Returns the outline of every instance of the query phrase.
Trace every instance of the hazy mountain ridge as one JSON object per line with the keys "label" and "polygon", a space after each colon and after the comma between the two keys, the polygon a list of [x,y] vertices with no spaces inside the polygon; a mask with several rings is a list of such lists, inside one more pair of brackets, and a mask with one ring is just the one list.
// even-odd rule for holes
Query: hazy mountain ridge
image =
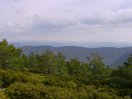
{"label": "hazy mountain ridge", "polygon": [[82,61],[86,62],[87,60],[88,59],[85,57],[89,57],[91,53],[98,53],[103,57],[104,61],[105,64],[111,66],[121,65],[128,57],[131,53],[132,55],[132,47],[126,47],[120,48],[108,47],[92,48],[81,47],[71,46],[58,47],[46,46],[24,46],[23,48],[22,46],[23,53],[27,55],[28,55],[32,52],[38,53],[39,54],[43,53],[48,50],[52,50],[53,52],[57,53],[59,52],[63,54],[67,60],[71,59],[72,58],[77,58]]}
{"label": "hazy mountain ridge", "polygon": [[49,46],[59,47],[66,46],[76,46],[80,47],[93,48],[98,48],[103,46],[104,47],[113,47],[120,48],[125,47],[132,46],[132,43],[128,43],[114,42],[36,42],[33,41],[29,42],[10,42],[10,44],[12,44],[16,46],[17,47],[21,47],[26,45],[27,46],[44,46],[42,45]]}

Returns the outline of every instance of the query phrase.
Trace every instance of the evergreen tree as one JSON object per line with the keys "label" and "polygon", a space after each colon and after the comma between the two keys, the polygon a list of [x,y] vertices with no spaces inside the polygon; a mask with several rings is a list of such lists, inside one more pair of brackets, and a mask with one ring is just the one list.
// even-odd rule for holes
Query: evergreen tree
{"label": "evergreen tree", "polygon": [[58,69],[58,75],[68,75],[68,68],[66,66],[65,57],[60,53],[59,52],[56,56],[56,61],[57,59],[56,63],[57,62],[56,64]]}
{"label": "evergreen tree", "polygon": [[44,71],[41,71],[47,74],[58,74],[58,69],[56,65],[57,64],[56,57],[56,55],[51,51],[49,50],[47,51],[41,55],[40,54],[40,59],[39,64],[40,62],[39,67],[39,68]]}
{"label": "evergreen tree", "polygon": [[8,43],[4,38],[3,41],[0,42],[0,67],[4,68],[5,69],[10,68],[16,66],[20,65],[19,64],[22,53],[22,50],[20,48],[16,48],[12,45],[8,44]]}
{"label": "evergreen tree", "polygon": [[89,64],[91,68],[92,74],[95,78],[103,78],[105,76],[106,70],[104,62],[103,64],[103,59],[100,55],[96,53],[92,53],[89,61]]}
{"label": "evergreen tree", "polygon": [[76,76],[80,76],[80,72],[82,68],[81,67],[81,62],[75,58],[73,59],[72,59],[68,62],[67,63],[68,70],[70,75]]}

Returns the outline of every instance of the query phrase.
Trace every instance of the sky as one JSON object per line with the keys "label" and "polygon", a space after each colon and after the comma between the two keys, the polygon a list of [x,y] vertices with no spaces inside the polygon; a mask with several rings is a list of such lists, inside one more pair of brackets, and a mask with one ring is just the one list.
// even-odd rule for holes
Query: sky
{"label": "sky", "polygon": [[38,42],[99,42],[132,43],[132,0],[0,0],[0,40],[4,38],[11,42],[33,42],[31,41]]}

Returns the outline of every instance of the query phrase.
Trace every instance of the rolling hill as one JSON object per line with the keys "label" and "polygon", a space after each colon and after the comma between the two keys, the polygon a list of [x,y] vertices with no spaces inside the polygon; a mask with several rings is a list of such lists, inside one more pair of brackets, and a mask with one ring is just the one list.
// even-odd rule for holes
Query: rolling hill
{"label": "rolling hill", "polygon": [[81,61],[82,61],[86,62],[87,60],[86,56],[87,57],[89,57],[91,53],[96,53],[100,54],[103,58],[104,59],[104,63],[109,66],[115,66],[123,64],[124,61],[128,58],[131,53],[132,55],[132,47],[116,48],[112,47],[108,47],[92,48],[79,47],[71,46],[58,47],[46,46],[24,46],[23,48],[22,46],[23,53],[27,55],[28,55],[32,52],[40,54],[43,53],[48,50],[51,50],[56,53],[60,52],[61,53],[65,56],[66,60],[68,60],[72,58],[77,58]]}

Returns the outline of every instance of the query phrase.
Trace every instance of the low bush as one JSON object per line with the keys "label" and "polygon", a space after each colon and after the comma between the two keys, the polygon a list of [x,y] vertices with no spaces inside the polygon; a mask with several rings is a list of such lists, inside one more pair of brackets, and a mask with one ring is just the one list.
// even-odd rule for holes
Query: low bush
{"label": "low bush", "polygon": [[0,99],[8,99],[3,89],[0,89]]}
{"label": "low bush", "polygon": [[41,87],[41,84],[33,85],[35,84],[29,83],[25,83],[15,82],[15,83],[9,86],[6,90],[6,92],[11,99],[41,99],[46,96],[45,95],[42,85]]}

